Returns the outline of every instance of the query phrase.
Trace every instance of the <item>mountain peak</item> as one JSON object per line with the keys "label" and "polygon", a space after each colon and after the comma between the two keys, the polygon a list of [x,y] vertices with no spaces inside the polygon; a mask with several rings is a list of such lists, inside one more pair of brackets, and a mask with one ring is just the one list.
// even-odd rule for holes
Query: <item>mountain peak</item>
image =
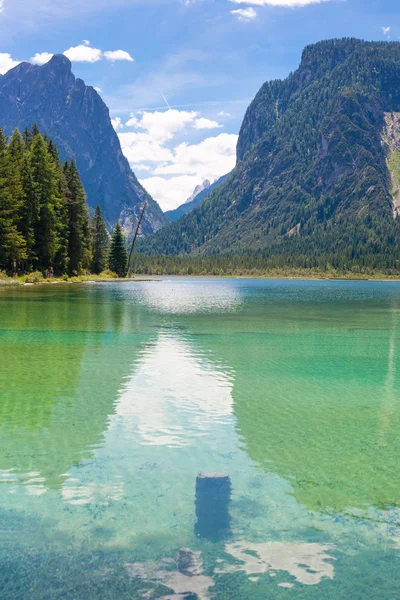
{"label": "mountain peak", "polygon": [[61,54],[56,54],[52,56],[52,57],[45,66],[50,66],[54,68],[60,69],[60,68],[64,69],[68,69],[70,72],[72,69],[72,64],[71,62],[65,55]]}
{"label": "mountain peak", "polygon": [[186,200],[185,204],[189,204],[190,203],[202,192],[207,189],[211,186],[211,183],[207,178],[203,183],[196,186],[191,196]]}
{"label": "mountain peak", "polygon": [[88,199],[88,204],[92,209],[99,203],[110,229],[119,219],[127,230],[135,226],[145,199],[149,201],[142,225],[142,233],[149,234],[168,222],[160,208],[138,182],[122,152],[118,137],[112,126],[108,109],[99,96],[79,78],[75,78],[70,60],[62,54],[56,54],[43,66],[22,63],[0,78],[0,122],[6,134],[10,136],[17,127],[20,131],[36,122],[42,132],[48,134],[56,144],[62,161],[74,158],[78,166]]}

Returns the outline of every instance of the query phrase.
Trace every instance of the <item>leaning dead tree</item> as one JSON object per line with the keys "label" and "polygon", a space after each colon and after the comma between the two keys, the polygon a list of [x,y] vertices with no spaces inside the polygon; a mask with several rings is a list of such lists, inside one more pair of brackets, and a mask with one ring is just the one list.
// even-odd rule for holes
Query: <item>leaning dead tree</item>
{"label": "leaning dead tree", "polygon": [[128,278],[131,273],[131,262],[134,249],[137,237],[139,233],[140,228],[144,215],[147,205],[147,201],[146,199],[142,208],[140,216],[138,220],[137,226],[135,232],[132,242],[129,256],[128,265],[128,270],[127,274]]}

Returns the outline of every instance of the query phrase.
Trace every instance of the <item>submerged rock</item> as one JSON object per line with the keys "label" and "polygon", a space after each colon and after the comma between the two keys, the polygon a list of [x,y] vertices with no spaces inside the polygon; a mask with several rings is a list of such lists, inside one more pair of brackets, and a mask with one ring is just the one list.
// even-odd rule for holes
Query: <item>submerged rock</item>
{"label": "submerged rock", "polygon": [[196,512],[197,522],[195,528],[196,533],[201,537],[216,541],[223,538],[229,533],[230,527],[230,520],[229,507],[231,496],[231,481],[228,474],[212,473],[202,473],[198,475],[196,482]]}

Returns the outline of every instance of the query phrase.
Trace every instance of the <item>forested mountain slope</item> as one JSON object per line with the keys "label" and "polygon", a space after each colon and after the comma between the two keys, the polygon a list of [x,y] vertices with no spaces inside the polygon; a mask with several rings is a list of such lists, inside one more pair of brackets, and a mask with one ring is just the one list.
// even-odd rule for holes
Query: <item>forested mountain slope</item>
{"label": "forested mountain slope", "polygon": [[118,137],[112,126],[108,108],[94,88],[75,78],[71,71],[71,62],[63,55],[56,55],[43,67],[23,62],[0,77],[0,126],[9,137],[15,129],[23,130],[37,122],[41,131],[51,137],[59,150],[61,159],[75,159],[79,169],[88,199],[89,206],[93,208],[99,203],[110,229],[119,218],[128,231],[136,224],[143,202],[147,198],[148,206],[142,228],[145,234],[151,233],[167,223],[168,219],[157,204],[138,182],[122,152]]}
{"label": "forested mountain slope", "polygon": [[280,257],[282,262],[308,266],[320,262],[370,264],[377,266],[397,264],[400,253],[400,225],[397,216],[400,203],[400,127],[400,43],[371,43],[353,39],[323,41],[305,49],[299,69],[285,80],[266,82],[248,109],[239,136],[237,166],[227,180],[194,211],[142,243],[141,250],[149,254],[222,253],[258,251]]}

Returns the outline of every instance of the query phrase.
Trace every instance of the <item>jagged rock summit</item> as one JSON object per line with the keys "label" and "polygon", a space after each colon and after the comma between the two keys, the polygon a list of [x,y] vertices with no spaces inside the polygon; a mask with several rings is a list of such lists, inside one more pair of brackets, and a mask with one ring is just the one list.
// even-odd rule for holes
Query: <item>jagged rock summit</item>
{"label": "jagged rock summit", "polygon": [[185,202],[177,208],[166,212],[166,216],[173,222],[178,220],[185,215],[188,214],[200,205],[209,195],[212,191],[219,187],[228,176],[229,175],[224,175],[212,184],[207,180],[200,185],[196,187],[193,193]]}
{"label": "jagged rock summit", "polygon": [[54,55],[49,62],[41,66],[23,62],[0,77],[0,125],[9,136],[16,127],[21,131],[36,122],[43,133],[47,133],[56,143],[62,160],[75,158],[77,163],[88,198],[88,204],[92,209],[99,203],[110,228],[119,218],[124,227],[128,232],[135,225],[143,202],[147,198],[148,206],[142,226],[143,234],[151,234],[167,223],[168,219],[157,204],[139,183],[122,152],[119,139],[112,126],[108,108],[95,89],[73,75],[70,59],[63,55]]}

